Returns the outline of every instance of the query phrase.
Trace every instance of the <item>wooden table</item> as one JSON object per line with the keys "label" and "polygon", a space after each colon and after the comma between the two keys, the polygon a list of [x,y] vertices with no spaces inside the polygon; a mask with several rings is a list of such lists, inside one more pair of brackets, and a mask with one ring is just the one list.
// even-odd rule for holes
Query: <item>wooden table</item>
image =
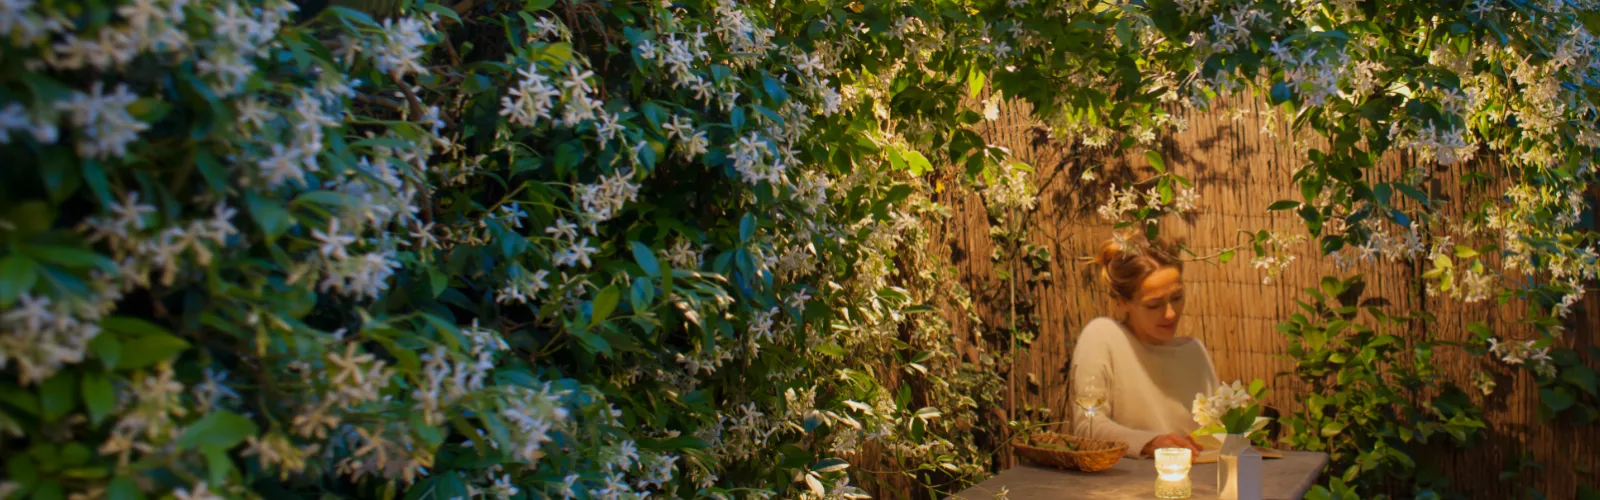
{"label": "wooden table", "polygon": [[[1110,469],[1093,473],[1060,470],[1033,465],[1026,461],[952,497],[967,500],[992,499],[1004,489],[1011,500],[1051,499],[1119,500],[1128,499],[1153,499],[1156,474],[1153,460],[1124,458]],[[1263,459],[1263,500],[1301,500],[1328,463],[1328,455],[1318,452],[1285,451],[1283,459]],[[1190,474],[1193,492],[1192,500],[1216,499],[1217,463],[1195,465]]]}

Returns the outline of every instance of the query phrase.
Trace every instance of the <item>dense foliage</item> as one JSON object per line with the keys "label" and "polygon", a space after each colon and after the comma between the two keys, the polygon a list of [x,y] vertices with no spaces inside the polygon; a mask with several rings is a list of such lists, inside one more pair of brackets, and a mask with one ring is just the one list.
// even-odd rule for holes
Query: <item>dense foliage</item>
{"label": "dense foliage", "polygon": [[1291,340],[1288,354],[1299,361],[1290,374],[1310,384],[1302,407],[1283,419],[1285,442],[1296,449],[1329,452],[1332,462],[1330,488],[1314,491],[1313,498],[1365,498],[1377,496],[1371,488],[1395,484],[1411,489],[1402,493],[1432,497],[1450,491],[1448,481],[1437,467],[1420,456],[1421,449],[1431,442],[1446,442],[1461,448],[1478,442],[1485,427],[1482,411],[1467,392],[1438,374],[1435,358],[1439,350],[1458,346],[1432,338],[1408,334],[1412,325],[1425,325],[1432,319],[1425,311],[1403,317],[1387,314],[1383,301],[1364,296],[1365,282],[1356,277],[1344,280],[1325,279],[1320,286],[1306,289],[1309,301],[1299,302],[1302,311],[1278,326]]}
{"label": "dense foliage", "polygon": [[417,5],[384,20],[337,6],[294,20],[296,5],[142,1],[123,6],[28,4],[7,22],[7,152],[27,163],[7,171],[4,273],[3,436],[7,450],[4,496],[276,495],[593,497],[766,495],[855,496],[845,461],[870,448],[898,473],[947,480],[983,473],[989,456],[972,442],[980,405],[998,395],[991,368],[958,359],[942,311],[971,310],[932,256],[921,220],[939,214],[910,173],[930,163],[909,149],[887,162],[872,113],[843,114],[822,60],[777,43],[758,13],[730,3],[685,6],[571,4]]}
{"label": "dense foliage", "polygon": [[[1016,386],[995,375],[1027,341],[1025,320],[959,355],[950,321],[978,324],[970,302],[934,253],[926,224],[948,212],[928,199],[941,185],[984,187],[1012,274],[1048,258],[1021,238],[1032,197],[1026,174],[972,128],[993,114],[964,105],[984,91],[1029,102],[1058,139],[1138,148],[1177,123],[1163,104],[1198,104],[1253,87],[1328,144],[1306,147],[1301,200],[1274,205],[1300,214],[1323,250],[1343,260],[1430,257],[1437,292],[1479,301],[1504,282],[1502,296],[1535,299],[1542,337],[1515,341],[1488,331],[1484,348],[1538,371],[1549,409],[1594,416],[1594,378],[1575,354],[1558,351],[1557,321],[1600,267],[1573,201],[1591,178],[1595,130],[1593,4],[1484,1],[1448,6],[1415,3],[1089,2],[556,2],[303,6],[279,0],[10,1],[0,4],[0,150],[8,158],[0,198],[0,446],[7,450],[0,497],[427,496],[859,496],[859,483],[904,477],[948,491],[983,473],[1005,419],[991,413]],[[1498,150],[1483,187],[1512,193],[1453,221],[1420,189],[1428,169],[1380,179],[1375,160],[1388,149],[1411,151],[1426,164],[1463,164],[1483,143]],[[1117,193],[1101,214],[1126,226],[1195,207],[1194,188],[1151,156],[1159,176]],[[1290,236],[1252,234],[1256,266],[1281,270]],[[1455,228],[1491,242],[1456,248],[1444,231]]]}

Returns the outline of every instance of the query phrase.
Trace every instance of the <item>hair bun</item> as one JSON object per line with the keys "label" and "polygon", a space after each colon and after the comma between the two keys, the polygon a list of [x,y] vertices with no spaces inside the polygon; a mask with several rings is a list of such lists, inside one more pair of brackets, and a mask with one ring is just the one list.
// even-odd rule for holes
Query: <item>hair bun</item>
{"label": "hair bun", "polygon": [[1119,256],[1123,251],[1123,245],[1118,238],[1113,237],[1106,240],[1099,246],[1099,251],[1094,257],[1093,261],[1099,268],[1098,273],[1098,277],[1103,284],[1110,285],[1113,283],[1112,277],[1108,271],[1112,264],[1117,261]]}
{"label": "hair bun", "polygon": [[1093,260],[1099,267],[1099,279],[1109,287],[1113,297],[1124,300],[1131,300],[1147,276],[1156,270],[1165,267],[1175,267],[1181,269],[1182,263],[1175,253],[1161,250],[1165,247],[1148,240],[1142,235],[1123,236],[1119,233],[1101,243],[1098,251]]}
{"label": "hair bun", "polygon": [[1103,267],[1111,264],[1123,250],[1123,246],[1118,240],[1118,238],[1111,238],[1106,240],[1100,245],[1098,254],[1094,257],[1094,263]]}

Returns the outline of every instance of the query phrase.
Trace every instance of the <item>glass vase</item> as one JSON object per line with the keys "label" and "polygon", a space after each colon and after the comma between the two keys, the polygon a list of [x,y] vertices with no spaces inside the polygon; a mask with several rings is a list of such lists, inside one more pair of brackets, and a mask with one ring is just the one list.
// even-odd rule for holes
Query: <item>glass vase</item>
{"label": "glass vase", "polygon": [[1238,455],[1243,451],[1250,448],[1251,442],[1245,434],[1226,434],[1221,436],[1222,443],[1217,464],[1219,500],[1239,500],[1240,481],[1238,467]]}

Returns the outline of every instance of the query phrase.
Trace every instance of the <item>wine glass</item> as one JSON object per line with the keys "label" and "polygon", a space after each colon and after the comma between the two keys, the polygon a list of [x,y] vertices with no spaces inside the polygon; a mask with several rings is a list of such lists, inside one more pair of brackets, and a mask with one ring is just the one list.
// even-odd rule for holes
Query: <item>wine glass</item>
{"label": "wine glass", "polygon": [[1106,395],[1106,386],[1104,378],[1098,374],[1086,374],[1081,376],[1078,382],[1074,402],[1084,413],[1089,419],[1089,435],[1093,437],[1093,421],[1100,408],[1104,406]]}

